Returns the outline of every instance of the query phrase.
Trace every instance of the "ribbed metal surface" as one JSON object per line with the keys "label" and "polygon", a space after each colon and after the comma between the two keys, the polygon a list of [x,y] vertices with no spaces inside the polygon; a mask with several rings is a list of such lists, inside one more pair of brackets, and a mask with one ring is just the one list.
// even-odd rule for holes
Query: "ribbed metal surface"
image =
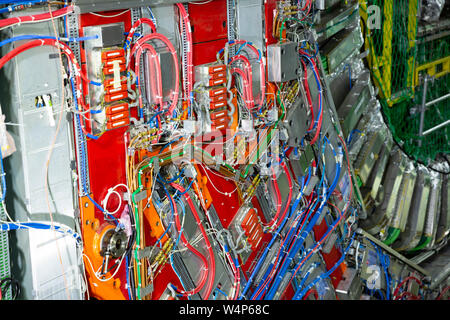
{"label": "ribbed metal surface", "polygon": [[[0,232],[0,280],[10,276],[10,265],[9,246],[8,231]],[[3,207],[4,206],[0,205],[0,220],[6,221],[6,215],[4,212]],[[8,289],[6,293],[1,299],[7,300],[11,300],[11,289]]]}

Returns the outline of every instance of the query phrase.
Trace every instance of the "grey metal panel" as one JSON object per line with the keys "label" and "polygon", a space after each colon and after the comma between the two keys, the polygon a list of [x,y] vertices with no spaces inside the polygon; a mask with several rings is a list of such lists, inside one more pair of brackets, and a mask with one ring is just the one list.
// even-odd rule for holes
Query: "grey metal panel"
{"label": "grey metal panel", "polygon": [[[9,82],[9,91],[2,94],[3,107],[8,109],[7,120],[20,124],[11,131],[18,150],[8,160],[9,172],[13,172],[8,183],[9,189],[7,198],[15,219],[22,221],[38,221],[50,223],[45,217],[48,212],[44,186],[44,175],[48,152],[57,127],[49,127],[48,115],[36,110],[34,99],[37,95],[51,94],[53,103],[53,116],[57,122],[60,115],[61,105],[61,73],[57,51],[48,47],[39,47],[27,51],[18,56],[11,62],[5,66],[5,74]],[[60,235],[50,231],[38,230],[14,231],[11,243],[12,253],[11,260],[14,265],[13,274],[22,284],[22,299],[81,299],[82,297],[78,250],[72,237]],[[49,200],[55,222],[64,221],[70,225],[74,217],[74,206],[72,176],[70,164],[73,159],[73,155],[70,149],[69,124],[64,110],[61,127],[50,162],[48,178],[50,191]],[[14,29],[14,36],[25,34],[54,34],[50,22],[19,26]]]}
{"label": "grey metal panel", "polygon": [[349,57],[354,51],[358,49],[362,46],[363,42],[362,36],[359,28],[355,28],[350,31],[344,30],[333,36],[321,50],[323,55],[327,58],[328,62],[328,72],[333,73],[345,59]]}
{"label": "grey metal panel", "polygon": [[404,169],[401,159],[401,150],[395,149],[391,157],[388,169],[383,180],[384,196],[383,202],[369,218],[361,222],[362,227],[372,234],[378,233],[389,221],[391,219],[394,212],[399,190],[403,175]]}
{"label": "grey metal panel", "polygon": [[430,183],[428,174],[426,170],[419,170],[414,191],[407,223],[404,232],[401,233],[398,240],[391,246],[398,251],[402,251],[412,249],[418,245],[422,235],[424,225],[426,210],[429,198],[430,190]]}
{"label": "grey metal panel", "polygon": [[358,275],[358,270],[351,268],[347,268],[343,276],[343,280],[341,280],[336,289],[337,297],[338,295],[339,300],[358,300],[362,293],[363,286],[361,280]]}
{"label": "grey metal panel", "polygon": [[392,141],[388,141],[382,148],[379,155],[378,160],[376,163],[367,183],[368,186],[371,186],[370,192],[370,196],[374,199],[376,199],[378,192],[379,194],[380,187],[389,159],[390,152],[392,147]]}
{"label": "grey metal panel", "polygon": [[367,143],[364,144],[360,152],[354,165],[355,172],[360,178],[363,184],[365,186],[369,178],[371,172],[377,160],[385,139],[385,135],[379,131],[368,133]]}
{"label": "grey metal panel", "polygon": [[236,2],[237,16],[237,32],[238,30],[237,38],[243,40],[252,42],[257,49],[264,50],[264,34],[263,25],[264,21],[263,16],[263,0],[241,0]]}
{"label": "grey metal panel", "polygon": [[363,114],[367,109],[369,105],[370,96],[370,92],[368,84],[370,77],[370,71],[364,71],[353,86],[350,92],[346,97],[344,101],[340,106],[338,110],[338,115],[340,120],[342,124],[342,128],[346,137],[355,127]]}
{"label": "grey metal panel", "polygon": [[341,106],[351,89],[350,86],[349,74],[347,69],[342,72],[331,79],[330,80],[330,88],[333,100],[336,106]]}
{"label": "grey metal panel", "polygon": [[403,184],[404,192],[400,196],[398,205],[397,210],[400,215],[399,227],[401,231],[404,231],[405,229],[411,204],[415,183],[418,174],[414,171],[405,173]]}
{"label": "grey metal panel", "polygon": [[443,178],[441,197],[441,207],[437,232],[436,235],[436,244],[443,240],[443,238],[447,236],[450,232],[450,210],[449,206],[450,202],[450,189],[449,176],[445,175]]}
{"label": "grey metal panel", "polygon": [[[213,248],[215,259],[216,268],[215,271],[216,276],[214,282],[213,289],[221,282],[223,292],[228,292],[232,286],[232,281],[227,270],[226,264],[223,260],[219,250],[215,246],[217,245],[215,240],[210,236],[208,236],[210,242]],[[189,273],[189,275],[195,284],[198,284],[202,271],[202,261],[189,250],[181,253],[181,258]],[[184,230],[186,238],[191,244],[196,237],[202,237],[200,230],[198,228],[192,213],[187,203],[183,200],[185,204],[186,215],[185,219]],[[206,246],[205,241],[201,240],[197,245],[193,245],[204,257],[208,257],[208,252]],[[194,201],[195,197],[191,190],[189,194],[194,203],[195,208],[201,220],[203,221],[204,216],[203,212]],[[200,295],[206,300],[204,296],[206,288],[205,288],[200,291]],[[184,245],[180,244],[180,249],[184,248]],[[193,299],[199,299],[197,295]],[[212,299],[212,296],[207,298]]]}
{"label": "grey metal panel", "polygon": [[[323,41],[345,28],[351,24],[356,22],[359,18],[358,11],[358,6],[357,1],[353,1],[352,5],[339,7],[324,14],[320,16],[320,21],[316,27],[319,42]],[[330,5],[333,5],[341,1],[337,0],[327,0],[327,2],[334,2]],[[349,19],[350,16],[354,19]]]}
{"label": "grey metal panel", "polygon": [[162,6],[179,3],[196,2],[203,1],[201,0],[138,0],[123,0],[119,1],[101,0],[76,0],[75,3],[80,13],[93,12],[109,11],[149,6]]}
{"label": "grey metal panel", "polygon": [[299,72],[299,61],[297,51],[298,44],[293,42],[286,42],[281,44],[275,44],[268,46],[267,60],[268,70],[268,81],[273,82],[283,82],[293,80],[298,78]]}
{"label": "grey metal panel", "polygon": [[425,237],[431,237],[431,240],[427,246],[427,248],[431,248],[434,244],[437,230],[437,226],[439,218],[441,201],[440,203],[442,182],[441,175],[437,173],[431,172],[432,176],[431,181],[431,185],[430,198],[428,203],[427,212],[425,223],[424,232],[423,232]]}
{"label": "grey metal panel", "polygon": [[306,106],[305,106],[300,98],[297,98],[295,102],[292,107],[288,109],[286,116],[286,120],[283,122],[283,126],[287,129],[289,135],[288,144],[291,147],[300,147],[301,137],[304,136],[308,129],[308,123]]}
{"label": "grey metal panel", "polygon": [[[168,38],[171,41],[175,48],[178,48],[179,43],[177,42],[175,30],[176,26],[175,13],[175,9],[173,5],[170,1],[155,7],[151,3],[152,11],[157,22],[157,32],[162,34]],[[149,12],[143,8],[142,11],[142,16],[147,18],[151,18]],[[144,25],[144,33],[147,29]],[[176,1],[177,3],[183,1]]]}

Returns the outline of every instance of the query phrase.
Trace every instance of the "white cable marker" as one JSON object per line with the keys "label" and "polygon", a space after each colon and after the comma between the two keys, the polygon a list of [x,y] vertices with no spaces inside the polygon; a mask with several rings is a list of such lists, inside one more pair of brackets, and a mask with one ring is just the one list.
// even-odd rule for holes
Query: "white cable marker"
{"label": "white cable marker", "polygon": [[121,86],[121,81],[120,62],[122,61],[118,60],[116,60],[112,62],[113,66],[114,78],[113,85],[114,89],[120,88]]}

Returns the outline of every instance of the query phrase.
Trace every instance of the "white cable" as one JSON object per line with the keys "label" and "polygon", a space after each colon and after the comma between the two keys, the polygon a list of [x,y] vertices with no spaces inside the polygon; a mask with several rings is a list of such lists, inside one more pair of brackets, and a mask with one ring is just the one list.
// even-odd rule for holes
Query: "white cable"
{"label": "white cable", "polygon": [[237,186],[233,191],[229,192],[222,192],[216,188],[216,187],[213,183],[208,174],[208,169],[205,165],[201,164],[205,170],[205,172],[207,176],[208,180],[216,191],[221,194],[227,196],[231,197],[232,194],[237,191]]}
{"label": "white cable", "polygon": [[88,13],[96,16],[107,18],[110,18],[117,17],[126,13],[130,11],[132,9],[128,9],[120,13],[113,15],[102,15],[97,13],[91,12]]}

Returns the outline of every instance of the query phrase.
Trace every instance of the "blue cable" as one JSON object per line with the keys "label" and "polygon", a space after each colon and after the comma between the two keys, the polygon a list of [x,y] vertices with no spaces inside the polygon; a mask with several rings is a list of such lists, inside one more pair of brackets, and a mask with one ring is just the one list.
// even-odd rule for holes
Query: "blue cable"
{"label": "blue cable", "polygon": [[220,293],[226,297],[228,297],[228,295],[223,291],[218,288],[217,288],[214,290]]}
{"label": "blue cable", "polygon": [[[112,215],[108,213],[91,197],[87,191],[86,182],[87,175],[86,160],[86,156],[84,148],[81,148],[82,152],[81,151],[81,156],[80,163],[82,175],[82,187],[83,191],[91,202],[93,203],[95,207],[101,211],[102,213],[107,215],[112,218],[116,225],[120,225],[119,224],[118,220]],[[78,112],[78,105],[75,92],[76,92],[74,81],[73,77],[70,78],[72,88],[72,92],[74,99],[75,108]],[[76,117],[78,124],[79,128],[81,128],[81,122],[80,115],[76,113]],[[83,133],[81,131],[82,140],[83,138],[82,144],[86,144],[86,141]]]}
{"label": "blue cable", "polygon": [[12,42],[24,40],[46,39],[50,39],[54,40],[70,42],[80,42],[89,40],[98,39],[98,35],[94,36],[83,37],[77,38],[71,38],[65,39],[61,38],[57,38],[53,36],[37,35],[23,35],[19,36],[6,39],[0,42],[0,47]]}
{"label": "blue cable", "polygon": [[133,299],[132,298],[129,282],[129,270],[128,255],[126,255],[125,258],[126,262],[125,260],[126,266],[126,273],[127,289],[129,297],[129,300]]}
{"label": "blue cable", "polygon": [[349,79],[350,89],[352,89],[352,73],[351,66],[348,64],[347,63],[344,67],[343,71],[345,71],[348,67],[349,71]]}
{"label": "blue cable", "polygon": [[382,253],[378,246],[376,244],[369,240],[374,247],[375,247],[377,254],[378,257],[383,268],[385,274],[386,286],[386,300],[390,300],[390,284],[391,280],[389,274],[388,267],[390,263],[390,260],[388,256]]}
{"label": "blue cable", "polygon": [[68,228],[64,229],[58,226],[52,226],[48,224],[33,222],[28,222],[24,223],[4,223],[0,224],[0,231],[20,230],[29,229],[48,230],[52,230],[52,229],[60,233],[64,234],[68,234],[72,236],[78,243],[81,243],[81,237],[77,233],[72,230]]}
{"label": "blue cable", "polygon": [[[171,218],[172,220],[173,221],[175,209],[171,200],[172,198],[169,193],[162,180],[160,179],[162,178],[160,174],[158,172],[157,182],[159,182],[162,186],[165,192],[171,208],[172,216]],[[167,233],[170,228],[168,226],[165,231],[160,237],[155,244],[155,247],[158,243],[159,244],[161,248],[161,243],[160,243],[162,239]]]}
{"label": "blue cable", "polygon": [[6,196],[6,188],[7,190],[5,175],[6,175],[4,169],[2,152],[1,151],[1,146],[0,148],[0,157],[1,179],[1,183],[2,193],[1,197],[0,202],[2,202],[5,200]]}
{"label": "blue cable", "polygon": [[[308,270],[308,271],[303,278],[296,291],[302,288],[305,284],[307,280],[312,272],[313,271]],[[314,268],[318,267],[320,264],[321,263],[317,262],[314,264]]]}
{"label": "blue cable", "polygon": [[161,149],[159,153],[160,155],[163,151],[163,150],[172,144],[178,141],[183,137],[181,136],[176,139],[171,141],[165,145]]}
{"label": "blue cable", "polygon": [[5,3],[5,2],[0,1],[0,4],[8,4],[12,2],[8,7],[2,8],[0,10],[0,14],[5,13],[11,12],[16,10],[16,7],[23,6],[29,6],[33,5],[47,2],[47,0],[31,0],[29,1],[19,1],[15,2],[9,1]]}
{"label": "blue cable", "polygon": [[239,298],[239,300],[242,300],[246,294],[249,289],[254,278],[259,271],[260,268],[268,253],[268,252],[275,241],[284,227],[284,226],[287,221],[291,217],[287,215],[284,219],[281,224],[273,235],[271,240],[265,249],[252,272]]}
{"label": "blue cable", "polygon": [[362,135],[362,132],[360,130],[356,129],[352,130],[349,136],[347,141],[347,145],[350,145],[353,139],[353,137],[354,133],[358,133]]}
{"label": "blue cable", "polygon": [[314,286],[320,281],[328,277],[344,262],[346,255],[351,247],[353,243],[355,235],[355,232],[352,236],[350,243],[346,249],[344,251],[341,258],[338,261],[330,270],[318,277],[302,290],[297,290],[293,298],[293,300],[301,300],[301,299],[306,293],[309,290]]}

